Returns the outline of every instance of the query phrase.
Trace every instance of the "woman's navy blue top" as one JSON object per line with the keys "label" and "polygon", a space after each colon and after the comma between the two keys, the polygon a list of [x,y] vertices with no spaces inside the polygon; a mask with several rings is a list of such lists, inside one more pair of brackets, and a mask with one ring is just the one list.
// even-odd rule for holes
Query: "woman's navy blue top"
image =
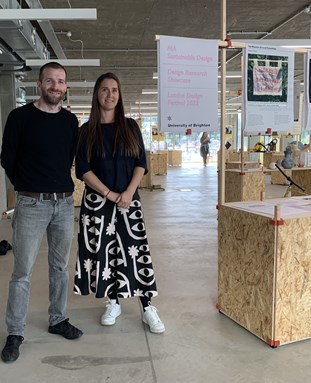
{"label": "woman's navy blue top", "polygon": [[[127,119],[128,124],[131,129],[135,129],[140,150],[138,159],[127,155],[119,148],[117,148],[116,152],[113,156],[115,137],[115,127],[114,123],[105,124],[101,124],[101,129],[103,129],[103,138],[104,156],[99,155],[96,144],[93,148],[91,161],[89,163],[86,157],[86,142],[84,138],[88,126],[88,122],[81,126],[81,138],[75,161],[76,178],[81,179],[86,172],[91,171],[111,190],[118,193],[121,193],[126,190],[132,178],[135,167],[141,167],[145,169],[145,175],[147,172],[146,155],[142,135],[140,129],[135,120],[131,119]],[[137,198],[138,194],[137,189],[133,197]]]}

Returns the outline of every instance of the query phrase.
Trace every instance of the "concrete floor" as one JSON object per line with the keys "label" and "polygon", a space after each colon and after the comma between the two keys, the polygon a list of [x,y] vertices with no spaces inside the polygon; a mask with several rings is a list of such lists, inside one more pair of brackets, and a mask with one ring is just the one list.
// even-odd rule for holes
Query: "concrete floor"
{"label": "concrete floor", "polygon": [[[273,349],[256,337],[216,310],[217,293],[217,170],[214,163],[205,168],[200,164],[186,164],[181,167],[169,168],[168,176],[154,176],[154,183],[162,185],[166,191],[141,191],[147,228],[160,296],[152,300],[167,328],[164,334],[151,334],[141,320],[140,306],[136,298],[122,301],[122,313],[115,326],[103,327],[98,323],[104,307],[102,300],[97,300],[92,296],[81,297],[72,294],[73,276],[76,248],[76,236],[73,241],[70,269],[70,283],[68,312],[71,322],[84,331],[84,336],[77,341],[69,341],[47,332],[48,285],[47,281],[46,242],[43,243],[33,275],[28,321],[20,357],[14,364],[6,364],[0,361],[0,382],[46,383],[50,382],[127,383],[286,383],[305,383],[311,380],[310,360],[311,340],[303,341]],[[12,267],[12,251],[0,258],[0,344],[4,344],[7,335],[4,321],[9,279]],[[2,219],[0,223],[0,239],[11,241],[10,219]],[[282,196],[285,190],[284,186],[271,186],[267,177],[267,198]]]}

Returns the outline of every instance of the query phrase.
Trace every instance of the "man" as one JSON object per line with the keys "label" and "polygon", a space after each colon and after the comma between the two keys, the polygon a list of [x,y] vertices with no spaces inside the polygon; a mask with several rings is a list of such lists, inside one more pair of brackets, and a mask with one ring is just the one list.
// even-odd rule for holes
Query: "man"
{"label": "man", "polygon": [[61,335],[67,339],[75,339],[83,335],[82,331],[71,325],[66,317],[68,276],[67,268],[74,227],[73,183],[70,170],[72,165],[77,137],[78,123],[76,116],[61,107],[60,103],[64,98],[67,89],[66,80],[66,68],[55,62],[50,62],[41,67],[37,84],[41,97],[36,101],[11,111],[7,120],[4,131],[1,156],[1,164],[18,195],[12,223],[13,229],[13,237],[14,267],[9,287],[6,320],[9,335],[0,357],[5,362],[15,361],[19,356],[19,347],[23,341],[28,306],[31,277],[33,269],[43,236],[46,231],[48,244],[49,286],[49,333]]}

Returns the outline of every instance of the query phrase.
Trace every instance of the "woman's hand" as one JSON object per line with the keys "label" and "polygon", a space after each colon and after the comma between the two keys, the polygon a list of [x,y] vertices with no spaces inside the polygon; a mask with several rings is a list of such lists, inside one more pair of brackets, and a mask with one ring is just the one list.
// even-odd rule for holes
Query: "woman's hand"
{"label": "woman's hand", "polygon": [[105,198],[113,202],[117,203],[118,198],[119,200],[120,195],[119,193],[113,192],[111,189],[107,194],[106,192]]}
{"label": "woman's hand", "polygon": [[131,191],[125,190],[127,191],[122,192],[116,200],[117,206],[123,208],[129,208],[130,205],[132,201],[133,193],[129,192]]}

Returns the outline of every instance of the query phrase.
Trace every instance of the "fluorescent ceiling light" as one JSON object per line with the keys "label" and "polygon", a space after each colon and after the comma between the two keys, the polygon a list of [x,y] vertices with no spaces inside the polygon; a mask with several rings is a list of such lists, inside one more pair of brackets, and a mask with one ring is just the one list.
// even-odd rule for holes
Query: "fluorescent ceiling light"
{"label": "fluorescent ceiling light", "polygon": [[159,102],[155,101],[137,101],[134,103],[138,105],[143,104],[156,104]]}
{"label": "fluorescent ceiling light", "polygon": [[232,40],[232,41],[234,45],[234,41],[237,41],[249,44],[254,44],[264,46],[274,46],[290,48],[306,48],[311,47],[311,39],[266,39],[262,40],[252,39],[242,39],[240,40]]}
{"label": "fluorescent ceiling light", "polygon": [[132,110],[156,110],[159,108],[155,107],[151,107],[145,106],[141,107],[137,106],[133,106],[129,108]]}
{"label": "fluorescent ceiling light", "polygon": [[54,61],[66,67],[69,66],[100,66],[100,60],[98,59],[51,59],[47,60],[41,59],[26,59],[26,66],[35,67],[40,67],[46,63]]}
{"label": "fluorescent ceiling light", "polygon": [[311,48],[311,44],[307,45],[283,45],[280,47],[287,48],[304,48],[309,49]]}
{"label": "fluorescent ceiling light", "polygon": [[137,117],[142,116],[148,116],[148,117],[152,115],[152,116],[156,116],[158,114],[156,110],[155,112],[149,111],[142,111],[138,112],[134,111],[128,111],[125,113],[126,117],[130,117],[137,116]]}
{"label": "fluorescent ceiling light", "polygon": [[[226,74],[226,78],[240,78],[242,77],[241,72],[227,72]],[[158,73],[153,73],[153,79],[158,79]],[[221,78],[221,75],[218,75],[218,78]]]}
{"label": "fluorescent ceiling light", "polygon": [[[93,88],[95,84],[95,82],[89,81],[76,81],[70,82],[70,80],[67,84],[68,87],[71,88]],[[30,88],[37,87],[36,81],[32,82],[28,82],[22,81],[16,83],[16,87]],[[59,62],[59,60],[55,60],[58,62]]]}
{"label": "fluorescent ceiling light", "polygon": [[158,93],[157,89],[142,89],[142,94],[158,94]]}
{"label": "fluorescent ceiling light", "polygon": [[45,20],[97,20],[97,8],[80,8],[72,9],[74,8],[51,9],[43,9],[45,8],[35,9],[34,8],[28,9],[0,9],[0,20],[34,20],[38,21]]}
{"label": "fluorescent ceiling light", "polygon": [[70,81],[66,84],[71,88],[93,88],[95,84],[95,81],[82,81],[70,82]]}
{"label": "fluorescent ceiling light", "polygon": [[91,105],[71,105],[69,106],[73,109],[91,109]]}
{"label": "fluorescent ceiling light", "polygon": [[[69,93],[67,97],[70,103],[74,101],[77,102],[83,102],[87,103],[92,101],[92,95],[71,95]],[[26,95],[26,100],[35,100],[39,98],[41,96],[37,95]]]}
{"label": "fluorescent ceiling light", "polygon": [[[241,72],[232,72],[228,71],[227,73],[226,71],[226,78],[241,78],[242,76]],[[218,78],[221,78],[221,76],[219,73]]]}
{"label": "fluorescent ceiling light", "polygon": [[68,94],[68,97],[67,97],[70,102],[73,101],[78,101],[87,103],[92,101],[92,97],[91,93],[90,95],[74,95]]}
{"label": "fluorescent ceiling light", "polygon": [[[242,77],[241,73],[240,75],[226,75],[226,78],[241,78]],[[218,75],[218,78],[221,78],[221,75]]]}

